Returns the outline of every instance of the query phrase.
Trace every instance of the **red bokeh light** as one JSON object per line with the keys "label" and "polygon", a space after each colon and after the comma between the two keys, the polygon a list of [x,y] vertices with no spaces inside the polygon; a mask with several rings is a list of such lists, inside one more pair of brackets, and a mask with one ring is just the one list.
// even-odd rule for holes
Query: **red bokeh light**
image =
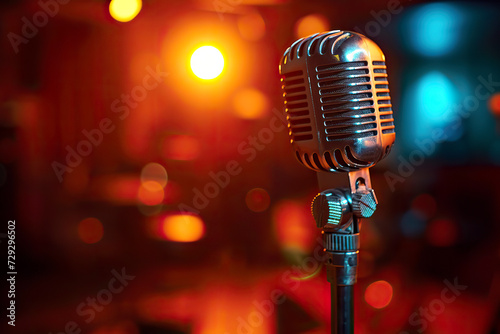
{"label": "red bokeh light", "polygon": [[391,284],[386,281],[381,280],[372,283],[366,288],[365,293],[365,301],[374,308],[379,309],[386,307],[391,302],[393,295],[393,289]]}
{"label": "red bokeh light", "polygon": [[260,212],[264,211],[269,207],[270,201],[270,197],[267,191],[261,188],[254,188],[247,193],[245,200],[247,205],[249,209],[255,212]]}
{"label": "red bokeh light", "polygon": [[103,235],[103,225],[98,219],[94,218],[87,218],[83,220],[78,224],[78,234],[80,239],[87,244],[91,244],[96,243],[102,239]]}
{"label": "red bokeh light", "polygon": [[496,93],[492,95],[489,100],[489,107],[491,112],[496,116],[500,116],[500,93]]}
{"label": "red bokeh light", "polygon": [[191,136],[185,135],[172,135],[165,138],[162,149],[163,157],[167,159],[184,161],[188,161],[197,158],[200,152],[200,147],[199,143],[197,139]]}
{"label": "red bokeh light", "polygon": [[137,203],[137,196],[141,183],[139,178],[134,174],[116,174],[114,175],[109,175],[98,177],[90,178],[90,181],[88,189],[89,196],[96,200],[102,200],[110,202],[116,205],[132,205]]}

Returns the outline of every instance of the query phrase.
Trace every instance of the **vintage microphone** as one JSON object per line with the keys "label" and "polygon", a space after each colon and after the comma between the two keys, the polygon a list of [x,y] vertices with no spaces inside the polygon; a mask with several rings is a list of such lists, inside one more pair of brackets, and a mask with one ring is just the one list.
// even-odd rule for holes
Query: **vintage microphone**
{"label": "vintage microphone", "polygon": [[[297,158],[303,165],[317,172],[321,192],[313,199],[312,210],[317,226],[322,229],[324,247],[328,256],[326,263],[328,280],[331,284],[332,310],[332,333],[354,333],[353,298],[353,286],[356,282],[359,247],[359,219],[369,217],[374,213],[377,203],[369,175],[369,168],[386,156],[390,151],[395,139],[395,130],[384,55],[375,43],[359,33],[337,30],[313,35],[296,41],[285,52],[280,64],[280,71],[286,114],[291,142]],[[350,189],[331,189],[331,172],[348,172]]]}

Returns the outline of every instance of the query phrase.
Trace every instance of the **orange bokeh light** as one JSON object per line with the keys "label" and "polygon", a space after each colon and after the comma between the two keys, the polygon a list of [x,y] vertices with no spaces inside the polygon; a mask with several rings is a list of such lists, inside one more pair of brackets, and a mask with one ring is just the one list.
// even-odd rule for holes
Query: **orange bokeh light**
{"label": "orange bokeh light", "polygon": [[261,39],[265,34],[266,30],[266,26],[264,20],[260,14],[256,13],[250,13],[252,14],[245,15],[239,18],[237,22],[238,29],[242,37],[250,41],[257,41]]}
{"label": "orange bokeh light", "polygon": [[164,236],[167,240],[179,242],[193,242],[199,240],[204,235],[205,231],[205,227],[203,222],[200,217],[194,215],[188,214],[176,214],[174,215],[170,215],[165,217],[162,222],[161,228]]}
{"label": "orange bokeh light", "polygon": [[365,293],[365,301],[371,306],[377,309],[385,308],[391,302],[393,295],[393,289],[391,284],[384,280],[380,280],[372,283],[366,288]]}
{"label": "orange bokeh light", "polygon": [[312,250],[316,233],[314,228],[310,228],[315,225],[311,217],[309,206],[299,202],[289,200],[285,200],[277,204],[273,210],[273,221],[277,235],[278,240],[282,248],[290,250],[296,250],[303,253],[307,253]]}
{"label": "orange bokeh light", "polygon": [[[184,15],[180,15],[170,22],[163,39],[161,57],[165,62],[165,66],[169,71],[169,77],[177,79],[166,82],[168,92],[167,96],[174,94],[184,101],[183,112],[178,116],[184,118],[186,122],[200,124],[213,120],[214,112],[227,106],[227,100],[231,98],[235,89],[251,79],[258,76],[258,71],[253,70],[252,66],[248,66],[251,62],[250,58],[253,54],[253,49],[241,36],[233,20],[218,20],[204,11],[190,11]],[[218,76],[215,80],[202,80],[192,73],[191,60],[193,54],[199,47],[209,45],[219,49],[224,58],[224,64],[223,75]],[[170,103],[169,99],[165,99],[165,103]]]}
{"label": "orange bokeh light", "polygon": [[163,187],[167,185],[168,177],[167,172],[163,166],[157,163],[149,163],[143,167],[141,173],[141,183],[146,187],[153,184],[153,192],[155,189],[155,184],[148,181],[153,181],[159,184]]}
{"label": "orange bokeh light", "polygon": [[297,38],[301,38],[306,37],[313,34],[323,32],[329,30],[330,23],[326,17],[320,14],[312,14],[301,18],[297,22],[295,26],[295,33]]}
{"label": "orange bokeh light", "polygon": [[163,144],[163,148],[162,152],[164,158],[174,160],[187,161],[195,159],[199,155],[200,151],[200,146],[198,141],[195,137],[187,135],[171,135],[166,137]]}
{"label": "orange bokeh light", "polygon": [[260,91],[252,88],[249,88],[238,91],[233,98],[233,105],[236,115],[242,118],[247,119],[256,119],[264,116],[269,105],[267,97]]}
{"label": "orange bokeh light", "polygon": [[254,188],[247,193],[245,200],[248,208],[252,211],[256,212],[260,212],[264,211],[269,207],[270,201],[270,197],[267,191],[261,188]]}
{"label": "orange bokeh light", "polygon": [[161,204],[164,198],[164,190],[161,184],[155,181],[147,181],[142,183],[141,184],[137,196],[138,200],[144,204],[151,206]]}
{"label": "orange bokeh light", "polygon": [[91,244],[96,243],[102,239],[104,230],[102,223],[98,219],[94,218],[87,218],[83,220],[78,224],[78,234],[80,239],[87,244]]}

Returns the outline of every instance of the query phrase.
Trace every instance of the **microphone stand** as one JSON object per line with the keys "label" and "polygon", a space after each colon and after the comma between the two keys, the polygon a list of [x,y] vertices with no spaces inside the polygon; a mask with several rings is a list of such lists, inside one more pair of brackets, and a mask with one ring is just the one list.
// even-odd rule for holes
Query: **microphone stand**
{"label": "microphone stand", "polygon": [[324,250],[327,256],[325,262],[327,270],[327,278],[331,285],[331,334],[354,334],[354,299],[353,295],[354,285],[357,280],[357,269],[360,245],[359,241],[360,219],[370,217],[376,209],[377,200],[374,192],[371,188],[371,182],[368,167],[349,173],[350,189],[340,188],[331,189],[326,184],[329,180],[326,173],[318,173],[318,178],[320,189],[324,189],[312,200],[312,212],[318,228],[322,228]]}

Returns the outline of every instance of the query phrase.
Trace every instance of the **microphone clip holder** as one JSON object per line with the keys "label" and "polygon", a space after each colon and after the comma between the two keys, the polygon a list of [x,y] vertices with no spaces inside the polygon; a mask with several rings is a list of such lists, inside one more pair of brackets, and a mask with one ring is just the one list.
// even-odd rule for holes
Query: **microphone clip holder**
{"label": "microphone clip holder", "polygon": [[357,269],[359,249],[360,245],[359,241],[360,219],[370,217],[375,212],[378,202],[374,191],[371,186],[368,169],[361,170],[349,173],[351,189],[345,188],[328,189],[321,192],[313,199],[311,207],[312,214],[316,222],[317,227],[322,229],[324,251],[327,255],[326,259],[327,277],[329,282],[341,286],[355,285],[357,278]]}

